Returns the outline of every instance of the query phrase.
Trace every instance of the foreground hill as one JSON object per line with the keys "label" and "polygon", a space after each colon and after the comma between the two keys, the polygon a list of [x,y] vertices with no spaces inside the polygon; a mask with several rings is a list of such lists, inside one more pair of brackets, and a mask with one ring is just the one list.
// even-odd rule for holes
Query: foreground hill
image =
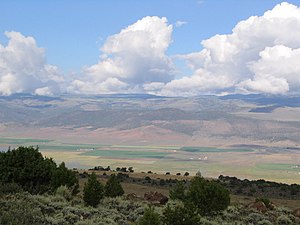
{"label": "foreground hill", "polygon": [[[130,224],[143,225],[142,218],[146,215],[150,205],[159,219],[159,224],[163,225],[168,224],[176,224],[171,221],[176,220],[178,225],[186,225],[178,219],[187,216],[184,211],[171,211],[182,207],[182,202],[177,200],[170,200],[164,206],[144,199],[142,193],[168,193],[170,188],[157,185],[138,184],[125,182],[121,183],[125,190],[125,195],[120,197],[104,197],[96,207],[88,207],[82,199],[82,193],[76,196],[71,196],[70,192],[65,188],[59,188],[54,194],[33,195],[23,192],[14,192],[14,189],[10,189],[9,193],[2,192],[6,189],[0,186],[0,223],[4,225],[13,225],[17,224],[30,225],[38,225],[42,224],[53,225],[97,225],[128,225]],[[261,201],[257,202],[255,197],[248,197],[237,195],[231,195],[231,204],[226,210],[206,216],[196,216],[189,225],[219,225],[241,224],[268,225],[272,224],[285,225],[292,225],[300,224],[300,219],[296,209],[299,209],[299,200],[271,199],[271,208],[266,207]],[[84,178],[80,179],[81,188],[87,180]],[[107,179],[100,178],[101,183],[105,184]],[[141,175],[133,173],[132,177],[141,177]],[[164,175],[152,175],[158,177],[164,177]],[[154,224],[151,221],[146,224]],[[153,174],[146,174],[150,176]]]}
{"label": "foreground hill", "polygon": [[[193,178],[186,172],[182,178],[179,173],[175,176],[168,173],[164,175],[154,174],[150,171],[143,173],[134,173],[133,168],[117,168],[113,171],[109,166],[105,168],[98,166],[91,170],[78,172],[70,170],[62,163],[58,166],[50,159],[43,156],[36,147],[21,147],[0,153],[0,224],[7,225],[21,224],[26,225],[45,224],[49,225],[60,224],[115,224],[124,225],[131,224],[144,225],[148,224],[155,225],[191,225],[214,224],[300,224],[300,208],[293,210],[281,206],[266,197],[281,193],[282,200],[292,199],[299,203],[300,185],[295,184],[291,185],[274,183],[275,182],[240,180],[235,177],[228,177],[220,176],[218,180],[212,179],[204,179],[199,171]],[[261,196],[250,203],[235,200],[231,202],[230,190],[232,194],[236,189],[241,190],[239,194],[256,197]],[[147,190],[142,197],[139,191],[142,187]],[[159,192],[164,189],[165,195]],[[126,185],[127,193],[123,190]]]}

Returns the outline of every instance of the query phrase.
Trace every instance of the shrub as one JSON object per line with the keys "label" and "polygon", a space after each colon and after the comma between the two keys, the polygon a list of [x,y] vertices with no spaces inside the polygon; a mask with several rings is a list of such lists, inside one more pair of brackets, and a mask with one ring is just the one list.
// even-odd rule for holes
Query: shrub
{"label": "shrub", "polygon": [[163,214],[162,219],[165,225],[200,225],[200,219],[201,217],[196,213],[188,208],[183,206],[177,205],[175,207],[171,207],[168,205],[163,212]]}
{"label": "shrub", "polygon": [[125,167],[123,167],[119,170],[122,172],[127,172],[127,168]]}
{"label": "shrub", "polygon": [[266,217],[262,214],[254,212],[253,213],[249,213],[247,217],[246,218],[247,222],[250,224],[256,224],[260,221],[262,221],[266,219]]}
{"label": "shrub", "polygon": [[160,217],[158,213],[156,212],[155,211],[153,207],[150,207],[146,208],[143,216],[139,219],[137,224],[140,225],[159,225],[161,224],[160,219]]}
{"label": "shrub", "polygon": [[197,176],[192,179],[190,186],[187,193],[187,199],[184,203],[189,207],[195,208],[201,215],[205,215],[209,214],[226,209],[230,203],[229,191],[220,184],[214,181],[210,181],[206,180],[202,177]]}
{"label": "shrub", "polygon": [[4,184],[0,184],[0,196],[3,195],[9,194],[13,194],[18,193],[23,191],[21,187],[18,184],[14,183],[6,183]]}
{"label": "shrub", "polygon": [[1,202],[0,207],[0,224],[3,225],[36,225],[45,224],[45,219],[40,209],[35,207],[34,202],[29,201],[21,199],[21,200],[16,199],[12,199],[4,202]]}
{"label": "shrub", "polygon": [[127,219],[129,221],[136,221],[144,212],[145,204],[139,201],[126,200],[121,197],[117,197],[113,198],[104,198],[101,202],[101,206],[105,206],[105,208],[117,210],[118,214],[120,214],[124,215]]}
{"label": "shrub", "polygon": [[292,220],[287,216],[286,215],[282,215],[278,217],[276,221],[278,225],[289,225],[293,224]]}
{"label": "shrub", "polygon": [[186,197],[185,192],[185,186],[183,181],[180,181],[176,183],[175,187],[173,187],[170,191],[169,195],[170,199],[174,200],[176,199],[184,201]]}
{"label": "shrub", "polygon": [[238,206],[230,206],[220,214],[219,215],[221,220],[228,221],[232,222],[237,220],[237,218],[241,219],[241,208]]}
{"label": "shrub", "polygon": [[147,181],[151,181],[152,179],[148,176],[147,175],[144,179]]}
{"label": "shrub", "polygon": [[86,204],[91,206],[96,207],[99,203],[100,201],[103,197],[103,185],[98,181],[95,173],[92,173],[84,187],[83,194],[84,194],[83,199]]}
{"label": "shrub", "polygon": [[68,187],[66,186],[61,186],[59,187],[58,187],[55,193],[57,195],[62,197],[68,201],[70,201],[72,198],[72,193]]}
{"label": "shrub", "polygon": [[164,186],[166,183],[164,179],[160,179],[159,181],[159,185],[162,186]]}
{"label": "shrub", "polygon": [[[202,217],[199,222],[201,225],[221,225],[219,224],[226,225],[232,225],[232,223],[217,222],[213,220],[205,218],[206,217]],[[236,225],[245,225],[242,223],[233,223]]]}
{"label": "shrub", "polygon": [[116,174],[112,174],[108,180],[104,188],[105,190],[105,196],[110,197],[115,197],[120,196],[124,194],[124,191],[121,185],[119,179],[114,175]]}
{"label": "shrub", "polygon": [[260,221],[256,224],[261,225],[272,225],[273,223],[266,219],[264,219]]}

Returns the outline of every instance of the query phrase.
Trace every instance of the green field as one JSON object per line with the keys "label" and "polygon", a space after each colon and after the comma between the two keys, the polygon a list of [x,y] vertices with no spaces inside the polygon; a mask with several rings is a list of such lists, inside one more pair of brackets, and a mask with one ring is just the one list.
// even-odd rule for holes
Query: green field
{"label": "green field", "polygon": [[262,164],[257,164],[256,167],[260,170],[266,170],[283,171],[300,172],[300,165],[291,164],[275,163],[266,163]]}
{"label": "green field", "polygon": [[168,154],[163,152],[158,152],[152,151],[154,152],[144,151],[137,151],[121,150],[117,150],[113,149],[115,150],[98,150],[88,151],[81,154],[81,155],[86,156],[97,156],[113,158],[150,158],[161,159],[163,158]]}
{"label": "green field", "polygon": [[[55,140],[26,138],[22,138],[0,137],[0,148],[5,150],[9,147],[14,148],[21,146],[39,146],[40,150],[45,156],[50,157],[59,162],[64,161],[77,168],[91,168],[97,165],[116,167],[125,166],[132,166],[138,171],[145,171],[149,170],[164,173],[167,171],[174,173],[187,171],[191,173],[195,173],[200,170],[204,175],[209,176],[216,177],[221,174],[258,179],[261,178],[283,182],[294,183],[299,179],[300,168],[295,160],[288,163],[287,158],[283,159],[282,156],[275,154],[260,154],[259,150],[239,148],[220,148],[196,146],[159,146],[151,145],[147,146],[131,145],[111,145],[83,143],[83,144],[60,142]],[[291,153],[287,152],[289,158]]]}
{"label": "green field", "polygon": [[193,152],[214,153],[218,153],[235,152],[252,152],[255,150],[249,149],[230,149],[220,148],[202,147],[183,147],[179,150],[186,152]]}
{"label": "green field", "polygon": [[98,145],[40,145],[40,149],[41,151],[45,150],[62,151],[77,151],[81,149],[93,149],[101,147]]}
{"label": "green field", "polygon": [[180,150],[180,147],[174,146],[140,146],[124,145],[112,145],[109,147],[116,148],[133,149],[156,149],[173,150]]}
{"label": "green field", "polygon": [[52,141],[53,140],[43,139],[39,139],[23,138],[19,138],[21,139],[15,138],[0,138],[0,144],[14,144],[19,145],[31,143],[35,144],[36,143],[47,143]]}

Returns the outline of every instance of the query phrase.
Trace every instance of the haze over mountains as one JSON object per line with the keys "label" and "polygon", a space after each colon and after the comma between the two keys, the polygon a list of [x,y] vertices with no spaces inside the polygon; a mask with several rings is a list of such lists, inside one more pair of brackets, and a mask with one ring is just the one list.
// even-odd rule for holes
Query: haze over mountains
{"label": "haze over mountains", "polygon": [[155,144],[189,146],[207,146],[260,145],[286,147],[298,147],[300,143],[300,97],[296,96],[239,95],[218,96],[180,97],[163,97],[145,94],[126,94],[87,96],[77,95],[63,95],[55,97],[40,96],[27,94],[16,94],[0,97],[0,108],[1,136],[6,137],[10,136],[17,137],[31,137],[67,139],[73,139],[79,142],[90,142],[108,144],[135,144],[148,145]]}

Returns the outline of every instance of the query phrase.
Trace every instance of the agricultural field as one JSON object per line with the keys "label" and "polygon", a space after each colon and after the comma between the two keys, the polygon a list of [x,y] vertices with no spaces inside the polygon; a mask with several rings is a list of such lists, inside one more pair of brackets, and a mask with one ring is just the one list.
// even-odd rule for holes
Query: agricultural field
{"label": "agricultural field", "polygon": [[71,168],[87,169],[95,166],[128,167],[133,167],[136,171],[143,172],[151,171],[159,173],[164,173],[169,172],[173,174],[179,173],[183,174],[187,172],[194,174],[199,170],[204,176],[211,177],[217,177],[220,175],[227,175],[250,179],[264,179],[287,183],[295,183],[299,182],[300,176],[300,167],[297,162],[299,156],[295,150],[285,151],[278,151],[278,149],[269,149],[255,148],[248,146],[213,148],[215,147],[179,146],[151,146],[94,144],[62,143],[54,140],[46,139],[18,138],[2,137],[0,140],[0,148],[4,150],[22,145],[29,146],[39,146],[40,150],[45,156],[53,158],[57,163],[64,161]]}

